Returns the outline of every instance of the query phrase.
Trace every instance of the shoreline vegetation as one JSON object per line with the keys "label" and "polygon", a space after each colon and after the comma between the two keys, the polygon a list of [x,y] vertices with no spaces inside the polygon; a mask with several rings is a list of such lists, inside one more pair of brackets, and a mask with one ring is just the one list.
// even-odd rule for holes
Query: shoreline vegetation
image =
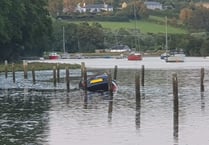
{"label": "shoreline vegetation", "polygon": [[[27,69],[28,71],[32,71],[33,67],[34,69],[34,70],[38,71],[43,70],[53,70],[54,65],[55,66],[60,68],[58,69],[67,69],[65,68],[74,69],[78,69],[82,66],[78,64],[74,64],[58,63],[54,63],[38,62],[32,62],[27,64]],[[0,72],[5,72],[6,67],[8,72],[12,72],[13,70],[12,71],[13,67],[13,64],[14,64],[14,67],[15,71],[22,71],[24,70],[24,66],[22,62],[16,62],[18,63],[8,63],[7,66],[7,68],[5,64],[0,64]]]}
{"label": "shoreline vegetation", "polygon": [[[32,71],[33,67],[36,71],[43,70],[52,70],[54,66],[59,66],[59,69],[67,69],[65,68],[74,69],[80,69],[82,65],[78,64],[61,63],[57,63],[39,62],[31,62],[27,64],[27,67],[28,71]],[[70,54],[70,58],[74,59],[91,58],[124,58],[128,55],[127,51],[126,53],[106,53],[101,52],[99,53],[80,53]],[[24,70],[23,59],[22,61],[14,62],[8,62],[7,66],[7,70],[8,72],[12,72],[12,66],[14,63],[14,67],[15,71],[22,71]],[[146,57],[147,56],[160,56],[161,52],[149,52],[151,53],[147,53],[141,54]],[[6,66],[5,63],[0,63],[0,72],[5,72],[5,70]],[[26,61],[27,63],[27,59],[25,59]],[[46,60],[48,59],[46,58],[45,58]]]}

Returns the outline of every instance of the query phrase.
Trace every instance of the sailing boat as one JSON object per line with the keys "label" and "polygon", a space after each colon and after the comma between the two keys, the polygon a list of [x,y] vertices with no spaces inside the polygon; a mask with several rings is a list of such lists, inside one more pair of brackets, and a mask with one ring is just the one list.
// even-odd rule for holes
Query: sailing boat
{"label": "sailing boat", "polygon": [[185,55],[183,51],[182,50],[178,51],[177,50],[169,51],[168,48],[167,33],[167,16],[166,19],[166,39],[165,37],[166,41],[165,39],[166,43],[165,48],[166,49],[165,53],[161,54],[161,59],[163,59],[167,62],[184,62]]}
{"label": "sailing boat", "polygon": [[167,17],[165,17],[165,52],[162,54],[161,54],[160,58],[163,59],[165,59],[166,60],[169,55],[168,47],[167,34]]}
{"label": "sailing boat", "polygon": [[66,59],[71,57],[69,55],[66,51],[65,42],[65,27],[63,25],[63,54],[61,56],[62,59]]}
{"label": "sailing boat", "polygon": [[[128,60],[133,61],[137,61],[142,60],[142,56],[141,53],[137,52],[131,52],[128,56]],[[136,12],[135,3],[134,5],[134,11],[135,25],[135,40],[137,35],[136,34]],[[136,43],[136,40],[135,41]]]}

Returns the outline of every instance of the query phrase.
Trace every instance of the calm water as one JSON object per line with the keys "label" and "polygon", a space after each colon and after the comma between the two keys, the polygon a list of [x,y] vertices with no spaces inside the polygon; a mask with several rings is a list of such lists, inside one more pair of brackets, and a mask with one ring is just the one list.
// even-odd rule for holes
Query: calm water
{"label": "calm water", "polygon": [[[209,83],[208,68],[205,68],[205,79],[204,77],[205,90],[204,94],[200,92],[200,67],[208,65],[206,61],[194,61],[194,67],[190,66],[184,69],[181,67],[165,68],[160,60],[158,62],[150,60],[138,63],[145,64],[145,87],[141,87],[141,106],[136,106],[135,99],[135,73],[139,71],[140,65],[132,62],[136,69],[130,69],[124,68],[118,70],[117,81],[119,85],[119,91],[115,93],[112,106],[107,95],[88,93],[88,104],[84,105],[84,92],[78,89],[80,70],[70,70],[71,82],[71,93],[66,93],[64,79],[55,88],[51,82],[52,76],[52,71],[44,71],[36,72],[36,77],[37,81],[34,86],[31,82],[30,72],[27,80],[23,80],[23,72],[16,72],[16,83],[13,83],[11,73],[6,80],[3,73],[0,74],[0,127],[0,143],[8,145],[13,144],[26,145],[30,144],[51,145],[140,145],[209,145],[209,140],[208,136],[209,130],[209,90],[208,92]],[[178,121],[174,120],[172,85],[172,74],[177,72],[179,85],[179,108]],[[108,70],[99,68],[95,69],[89,69],[89,74],[100,73]],[[65,77],[65,71],[61,70],[61,76]],[[163,68],[150,68],[146,66],[156,66]],[[186,62],[178,65],[188,65]],[[104,63],[104,59],[99,63]],[[108,111],[112,107],[112,112]],[[170,64],[174,66],[179,64]],[[119,63],[119,60],[114,61]]]}

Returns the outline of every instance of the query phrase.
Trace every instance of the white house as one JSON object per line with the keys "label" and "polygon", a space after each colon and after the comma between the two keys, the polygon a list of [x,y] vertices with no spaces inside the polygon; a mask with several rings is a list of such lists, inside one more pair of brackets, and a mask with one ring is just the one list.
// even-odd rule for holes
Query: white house
{"label": "white house", "polygon": [[162,4],[158,2],[150,1],[148,2],[144,2],[145,6],[146,4],[147,9],[155,10],[156,9],[162,10],[163,8]]}
{"label": "white house", "polygon": [[80,4],[78,4],[75,11],[82,13],[82,12],[86,13],[84,12],[89,12],[94,13],[92,12],[98,13],[96,12],[108,11],[106,12],[110,11],[113,11],[113,7],[106,4],[89,4],[85,5],[82,7],[81,8]]}

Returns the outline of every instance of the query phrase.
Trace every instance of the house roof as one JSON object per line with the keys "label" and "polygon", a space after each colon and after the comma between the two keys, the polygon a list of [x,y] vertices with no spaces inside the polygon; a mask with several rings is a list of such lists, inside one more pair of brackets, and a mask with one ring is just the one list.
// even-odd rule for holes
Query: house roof
{"label": "house roof", "polygon": [[158,2],[150,1],[148,2],[144,2],[145,5],[162,5]]}
{"label": "house roof", "polygon": [[84,7],[91,9],[89,8],[113,8],[113,7],[108,5],[102,4],[89,4]]}

